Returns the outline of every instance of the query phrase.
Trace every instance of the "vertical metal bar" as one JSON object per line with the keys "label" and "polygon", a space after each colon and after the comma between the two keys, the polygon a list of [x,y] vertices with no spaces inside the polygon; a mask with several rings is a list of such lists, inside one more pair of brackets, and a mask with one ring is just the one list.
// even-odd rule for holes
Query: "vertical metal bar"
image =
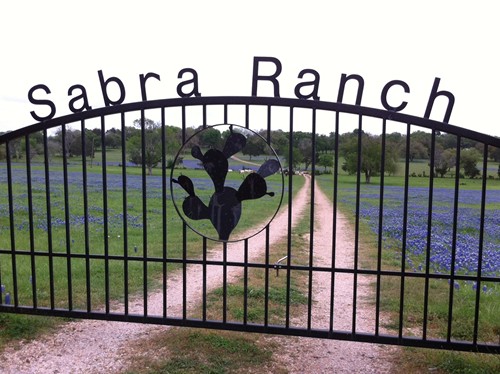
{"label": "vertical metal bar", "polygon": [[[141,144],[142,166],[142,198],[143,232],[143,260],[142,258],[143,266],[143,312],[144,316],[148,316],[148,259],[148,244],[147,240],[148,236],[147,223],[147,199],[146,166],[146,134],[145,113],[143,108],[141,111]],[[153,133],[148,135],[153,136]]]}
{"label": "vertical metal bar", "polygon": [[[107,161],[106,157],[105,134],[106,131],[105,126],[105,117],[101,116],[101,148],[102,166],[101,165],[102,174],[103,220],[104,246],[104,259],[105,303],[105,310],[107,314],[110,312],[110,300],[109,269],[109,233],[108,210],[108,199],[107,176]],[[94,153],[94,145],[90,148]],[[91,158],[95,157],[92,153]],[[95,143],[95,139],[91,140]]]}
{"label": "vertical metal bar", "polygon": [[269,261],[270,255],[270,244],[269,242],[270,238],[270,234],[269,223],[265,229],[265,255],[266,259],[265,264],[265,278],[264,283],[265,281],[264,288],[264,326],[269,327],[269,300],[270,278],[270,265]]}
{"label": "vertical metal bar", "polygon": [[[203,261],[203,265],[202,274],[203,278],[202,282],[203,314],[203,321],[206,321],[207,317],[207,240],[204,236],[202,240]],[[207,109],[206,105],[203,105],[202,116],[202,125],[204,130],[207,126]],[[185,130],[185,121],[184,126],[183,135]]]}
{"label": "vertical metal bar", "polygon": [[183,286],[182,299],[183,300],[182,307],[182,318],[185,319],[187,318],[187,263],[186,265],[187,255],[187,226],[185,223],[182,228],[182,232],[183,248],[182,255],[183,263],[183,267],[182,271],[183,275],[182,277],[183,283],[182,281]]}
{"label": "vertical metal bar", "polygon": [[[249,115],[250,117],[249,110],[249,104],[246,104],[245,107],[245,128],[248,129],[249,129]],[[268,105],[268,133],[270,129],[269,127],[270,125],[270,118],[269,120],[270,114],[270,108]],[[268,142],[269,140],[269,135],[268,137]]]}
{"label": "vertical metal bar", "polygon": [[72,272],[71,239],[70,219],[69,196],[69,187],[67,151],[66,138],[66,126],[64,123],[61,128],[62,151],[63,155],[63,173],[64,195],[64,204],[65,226],[66,255],[66,259],[68,282],[68,309],[71,311],[73,308],[72,279]]}
{"label": "vertical metal bar", "polygon": [[166,170],[167,166],[166,161],[166,156],[167,152],[166,145],[167,141],[166,137],[165,120],[165,108],[161,107],[161,128],[162,150],[162,241],[163,273],[163,318],[167,318],[167,307],[168,303],[167,294],[167,273],[168,269],[167,264],[167,208],[167,179]]}
{"label": "vertical metal bar", "polygon": [[291,268],[290,270],[291,263],[292,229],[292,225],[293,193],[293,182],[292,178],[293,166],[293,137],[294,115],[293,107],[290,107],[289,132],[289,164],[288,187],[288,216],[287,249],[287,275],[286,306],[286,311],[285,324],[286,328],[289,328],[290,322],[290,298],[291,294],[290,290],[291,286]]}
{"label": "vertical metal bar", "polygon": [[404,188],[403,214],[402,233],[402,249],[401,260],[400,297],[399,320],[399,328],[398,335],[401,340],[403,333],[404,307],[405,281],[406,263],[406,250],[407,242],[406,244],[408,217],[408,205],[409,183],[409,164],[410,142],[410,135],[411,125],[407,123],[406,144],[405,175]]}
{"label": "vertical metal bar", "polygon": [[53,256],[53,247],[52,224],[51,204],[50,181],[49,159],[48,150],[48,139],[47,130],[43,130],[43,135],[44,162],[45,178],[46,206],[47,237],[47,245],[49,257],[48,256],[49,266],[49,278],[50,308],[53,309],[55,308],[54,275]]}
{"label": "vertical metal bar", "polygon": [[481,209],[480,218],[479,245],[478,252],[478,265],[477,276],[476,285],[477,283],[476,294],[474,321],[473,344],[476,345],[478,338],[479,319],[480,305],[480,294],[481,290],[483,258],[484,238],[485,219],[486,199],[487,175],[488,171],[487,167],[488,159],[488,145],[484,144],[483,160],[482,183]]}
{"label": "vertical metal bar", "polygon": [[382,247],[383,235],[384,195],[385,170],[386,137],[386,120],[384,117],[382,125],[381,163],[380,182],[379,209],[378,234],[377,253],[377,269],[376,292],[376,306],[375,329],[375,336],[379,336],[380,320],[380,304],[381,282]]}
{"label": "vertical metal bar", "polygon": [[89,228],[89,215],[88,198],[87,175],[86,146],[85,121],[81,119],[81,132],[82,154],[82,165],[83,187],[84,213],[84,229],[85,251],[86,279],[87,307],[87,311],[90,312],[92,308],[91,301],[91,282],[90,275],[91,275],[90,268],[90,251]]}
{"label": "vertical metal bar", "polygon": [[223,323],[227,323],[227,242],[223,242],[223,295],[223,307],[222,305],[223,311],[222,310],[223,319]]}
{"label": "vertical metal bar", "polygon": [[244,239],[244,272],[243,276],[244,286],[244,290],[243,311],[243,323],[245,326],[248,322],[248,239]]}
{"label": "vertical metal bar", "polygon": [[[187,262],[187,225],[185,221],[183,221],[182,228],[182,272],[183,286],[182,290],[183,306],[183,319],[187,319]],[[186,138],[186,107],[182,105],[182,118],[181,122],[182,130],[182,143],[185,144]],[[204,246],[203,251],[205,254],[206,250],[206,246]],[[206,241],[203,242],[206,244]],[[206,287],[206,285],[203,286]]]}
{"label": "vertical metal bar", "polygon": [[[243,323],[245,326],[248,322],[248,266],[249,254],[248,239],[244,239],[244,273],[243,277],[244,281],[244,289],[243,312]],[[266,281],[265,289],[267,290],[268,286],[268,276],[269,254],[268,247],[266,247]],[[248,129],[249,127],[249,106],[247,103],[245,106],[245,128]],[[265,326],[267,322],[266,310],[265,308],[264,324]],[[269,126],[269,108],[268,106],[268,128]],[[267,304],[267,294],[265,297],[265,304]],[[268,130],[268,144],[269,142],[269,132]],[[266,226],[266,234],[268,228]]]}
{"label": "vertical metal bar", "polygon": [[202,314],[203,321],[206,321],[207,317],[207,238],[203,236],[202,240],[203,256],[203,271],[202,269],[203,274],[202,287],[203,309],[203,316]]}
{"label": "vertical metal bar", "polygon": [[352,330],[352,334],[355,334],[356,330],[356,322],[357,300],[357,290],[358,268],[359,246],[359,228],[360,206],[360,190],[361,180],[362,158],[362,137],[363,133],[362,128],[362,115],[359,115],[358,120],[358,139],[357,170],[356,177],[357,181],[356,185],[355,220],[355,229],[354,252],[353,284],[353,295]]}
{"label": "vertical metal bar", "polygon": [[228,123],[228,105],[226,104],[224,104],[224,123]]}
{"label": "vertical metal bar", "polygon": [[11,155],[10,142],[6,142],[6,147],[7,175],[8,196],[9,204],[9,218],[11,250],[12,279],[13,285],[13,296],[14,306],[18,308],[19,302],[18,288],[17,271],[17,259],[16,246],[15,233],[14,210],[14,199],[12,186],[13,184],[12,174]]}
{"label": "vertical metal bar", "polygon": [[128,258],[129,256],[128,251],[129,247],[128,234],[128,210],[127,187],[127,175],[126,142],[125,112],[121,112],[121,147],[122,155],[121,153],[122,171],[122,202],[123,220],[122,222],[123,226],[124,248],[123,247],[124,253],[123,257],[124,265],[124,314],[129,315],[129,288],[128,284],[129,278],[129,262]]}
{"label": "vertical metal bar", "polygon": [[37,309],[37,281],[36,266],[35,247],[34,238],[33,215],[33,207],[32,184],[31,176],[30,143],[29,134],[25,136],[25,152],[26,164],[27,186],[28,210],[29,236],[29,243],[31,255],[30,254],[31,268],[31,279],[30,277],[32,288],[32,302],[33,308]]}
{"label": "vertical metal bar", "polygon": [[460,175],[460,167],[461,137],[457,136],[456,156],[455,177],[455,186],[454,197],[452,238],[451,259],[451,265],[450,290],[448,312],[447,341],[451,342],[452,325],[453,313],[454,293],[455,271],[455,267],[457,244],[458,211],[459,197]]}
{"label": "vertical metal bar", "polygon": [[[267,327],[269,323],[269,286],[270,282],[269,277],[269,262],[270,258],[269,237],[269,223],[266,227],[265,257],[265,285],[264,293],[265,291],[264,300],[264,325]],[[271,125],[272,111],[271,106],[267,105],[267,141],[269,145],[271,142],[271,131],[270,133]],[[248,122],[248,114],[246,119]]]}
{"label": "vertical metal bar", "polygon": [[336,257],[336,244],[337,222],[338,194],[338,186],[339,148],[339,112],[335,112],[335,131],[334,146],[335,148],[333,176],[333,193],[332,232],[332,251],[331,256],[332,260],[331,265],[331,279],[330,302],[330,324],[329,329],[332,333],[334,325],[334,311],[335,289],[335,279]]}
{"label": "vertical metal bar", "polygon": [[311,330],[312,320],[313,279],[314,253],[314,241],[315,213],[314,209],[315,197],[315,179],[316,157],[316,109],[312,109],[312,151],[312,160],[311,164],[312,172],[311,180],[310,211],[310,225],[309,232],[310,236],[309,241],[309,261],[308,284],[308,308],[307,329]]}
{"label": "vertical metal bar", "polygon": [[430,163],[429,193],[428,198],[428,211],[427,234],[426,254],[425,275],[424,297],[423,326],[423,340],[427,339],[427,329],[429,289],[430,260],[431,254],[432,226],[433,204],[434,169],[435,163],[435,153],[436,131],[432,130],[431,138]]}
{"label": "vertical metal bar", "polygon": [[[207,107],[208,106],[204,105],[202,107],[202,127],[204,130],[207,126]],[[183,118],[185,118],[185,107],[183,107]],[[183,130],[183,137],[185,133]],[[184,144],[184,141],[183,142]]]}

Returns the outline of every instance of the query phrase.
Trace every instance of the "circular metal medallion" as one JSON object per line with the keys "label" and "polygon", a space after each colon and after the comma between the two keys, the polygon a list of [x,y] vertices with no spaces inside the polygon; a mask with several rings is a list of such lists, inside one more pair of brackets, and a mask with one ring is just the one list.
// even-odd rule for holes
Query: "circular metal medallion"
{"label": "circular metal medallion", "polygon": [[[205,127],[188,139],[176,155],[171,172],[170,184],[173,203],[179,215],[192,230],[209,239],[224,242],[241,240],[254,236],[265,228],[277,213],[283,199],[284,181],[281,164],[275,151],[261,135],[244,127],[226,124]],[[182,164],[183,168],[175,167]]]}

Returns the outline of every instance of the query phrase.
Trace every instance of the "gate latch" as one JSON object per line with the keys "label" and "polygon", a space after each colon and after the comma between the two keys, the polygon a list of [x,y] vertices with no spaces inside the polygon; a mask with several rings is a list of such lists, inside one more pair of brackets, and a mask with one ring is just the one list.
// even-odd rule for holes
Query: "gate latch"
{"label": "gate latch", "polygon": [[284,256],[275,263],[273,267],[276,269],[276,277],[280,276],[279,275],[279,269],[283,268],[281,262],[287,259],[288,257],[289,256]]}

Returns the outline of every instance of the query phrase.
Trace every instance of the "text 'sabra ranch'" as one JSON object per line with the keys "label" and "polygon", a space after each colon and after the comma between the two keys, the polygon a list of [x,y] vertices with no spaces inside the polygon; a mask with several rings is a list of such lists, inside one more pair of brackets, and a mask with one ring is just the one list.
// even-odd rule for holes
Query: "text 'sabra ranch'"
{"label": "text 'sabra ranch'", "polygon": [[[282,65],[280,60],[274,57],[254,57],[251,92],[251,96],[257,96],[260,85],[271,85],[274,97],[280,97],[280,85],[279,78],[282,71]],[[43,107],[42,111],[49,111],[48,115],[42,115],[35,110],[29,112],[36,121],[43,121],[51,119],[56,115],[56,105],[50,98],[51,90],[46,84],[37,84],[28,91],[28,100],[36,106]],[[103,100],[105,106],[111,106],[123,104],[126,98],[126,89],[121,79],[113,76],[106,79],[101,69],[97,72]],[[295,85],[294,96],[299,99],[319,100],[320,73],[313,69],[302,69],[298,75],[299,82]],[[181,79],[176,88],[178,96],[184,98],[201,96],[197,70],[190,68],[184,68],[179,71],[177,78]],[[76,84],[68,87],[68,109],[73,113],[92,110],[92,106],[85,86],[81,84]],[[409,103],[405,101],[391,105],[387,99],[389,91],[394,88],[403,89],[405,93],[410,93],[410,86],[402,80],[391,80],[384,85],[381,91],[380,100],[384,109],[395,112],[402,111]],[[455,99],[453,94],[448,91],[439,91],[440,78],[435,78],[429,97],[425,111],[424,118],[429,118],[435,100],[439,95],[448,98],[448,103],[443,122],[448,123],[451,115]],[[357,82],[357,91],[355,105],[361,105],[365,81],[362,76],[355,74],[341,74],[337,98],[337,103],[342,103],[345,89],[348,82],[353,81]],[[153,72],[139,75],[139,84],[142,101],[147,101],[147,85],[153,84],[153,80],[160,81],[160,75]],[[118,97],[111,98],[108,92],[109,85],[115,85],[119,92]],[[261,65],[266,65],[266,71],[273,71],[267,75],[261,74]]]}

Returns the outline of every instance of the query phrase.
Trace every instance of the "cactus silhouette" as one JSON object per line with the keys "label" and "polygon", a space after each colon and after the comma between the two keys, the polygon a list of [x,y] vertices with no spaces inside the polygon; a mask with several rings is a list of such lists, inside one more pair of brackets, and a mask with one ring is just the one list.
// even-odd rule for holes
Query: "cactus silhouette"
{"label": "cactus silhouette", "polygon": [[218,234],[219,240],[227,241],[231,233],[237,225],[241,216],[241,201],[261,198],[266,195],[274,196],[274,192],[268,192],[265,178],[277,172],[280,167],[278,160],[267,160],[256,173],[252,173],[247,176],[237,190],[231,187],[224,186],[228,170],[228,158],[242,150],[246,144],[246,139],[244,135],[233,131],[230,125],[230,133],[222,150],[210,149],[204,155],[198,146],[194,146],[191,150],[192,156],[201,161],[205,170],[212,180],[215,191],[211,197],[208,207],[195,193],[193,183],[189,177],[182,175],[172,181],[182,187],[188,194],[182,205],[183,212],[189,218],[195,220],[209,219]]}

